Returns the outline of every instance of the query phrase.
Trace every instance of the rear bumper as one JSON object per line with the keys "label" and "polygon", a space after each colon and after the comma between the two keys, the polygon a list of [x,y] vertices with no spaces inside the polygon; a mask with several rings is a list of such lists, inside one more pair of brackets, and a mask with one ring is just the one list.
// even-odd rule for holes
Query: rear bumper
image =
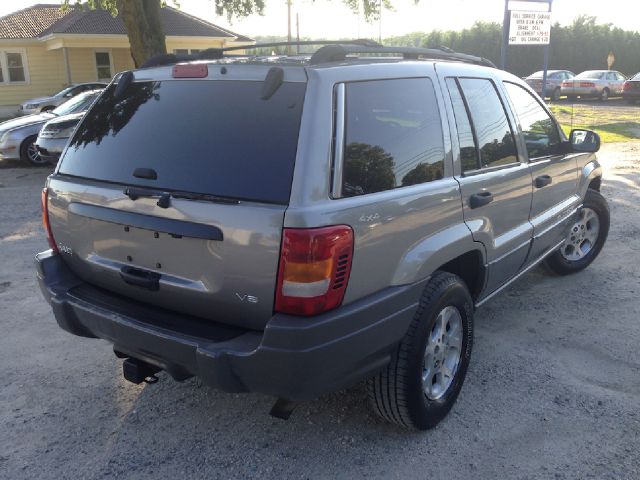
{"label": "rear bumper", "polygon": [[[37,276],[42,292],[51,305],[56,319],[61,328],[75,335],[100,338],[110,341],[118,351],[160,367],[177,379],[199,376],[206,384],[227,392],[258,392],[292,400],[304,400],[351,385],[381,369],[389,362],[391,353],[404,335],[417,308],[417,303],[426,280],[409,286],[392,287],[361,300],[322,315],[306,318],[277,314],[272,317],[262,332],[241,330],[152,308],[90,287],[71,272],[59,256],[48,251],[36,255]],[[193,325],[199,321],[206,325],[186,331],[184,325]]]}

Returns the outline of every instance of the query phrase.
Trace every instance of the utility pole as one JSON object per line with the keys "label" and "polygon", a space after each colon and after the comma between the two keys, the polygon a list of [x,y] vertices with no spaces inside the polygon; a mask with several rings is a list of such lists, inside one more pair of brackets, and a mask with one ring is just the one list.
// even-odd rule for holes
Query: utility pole
{"label": "utility pole", "polygon": [[383,1],[381,0],[379,0],[379,42],[381,45],[382,41],[382,17]]}
{"label": "utility pole", "polygon": [[296,12],[296,36],[297,42],[296,49],[298,56],[300,53],[300,39],[299,20],[299,14],[300,13]]}
{"label": "utility pole", "polygon": [[[291,23],[291,8],[292,2],[291,0],[287,0],[287,7],[288,17],[287,21],[288,33],[287,38],[287,40],[290,44],[292,40]],[[287,45],[287,54],[291,54],[291,50],[290,45]]]}

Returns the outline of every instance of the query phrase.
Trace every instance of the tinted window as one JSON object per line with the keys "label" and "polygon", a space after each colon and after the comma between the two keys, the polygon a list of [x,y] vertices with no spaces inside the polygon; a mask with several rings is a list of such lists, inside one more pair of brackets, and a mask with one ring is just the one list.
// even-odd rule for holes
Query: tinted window
{"label": "tinted window", "polygon": [[466,108],[457,83],[455,79],[449,78],[447,83],[452,103],[458,134],[461,162],[463,172],[474,170],[479,168],[479,159],[474,137],[473,132]]}
{"label": "tinted window", "polygon": [[504,108],[492,81],[485,79],[470,79],[464,78],[459,81],[470,112],[472,121],[480,151],[481,167],[492,167],[514,163],[518,161],[514,138],[511,128],[505,113]]}
{"label": "tinted window", "polygon": [[511,83],[505,83],[506,88],[512,101],[515,111],[519,119],[525,140],[529,159],[544,157],[556,154],[561,141],[559,132],[555,122],[541,106],[537,100],[528,92],[519,86]]}
{"label": "tinted window", "polygon": [[[60,167],[61,173],[131,185],[277,203],[288,203],[305,88],[305,84],[284,82],[269,100],[261,100],[262,82],[242,81],[205,81],[174,80],[159,82],[137,82],[130,85],[119,99],[113,98],[114,85],[98,100],[84,118],[71,141]],[[138,167],[155,169],[158,180],[149,180],[133,177],[132,172]]]}
{"label": "tinted window", "polygon": [[441,179],[444,173],[444,151],[441,121],[432,82],[428,79],[399,79],[346,84],[346,120],[343,183],[343,197],[372,193]]}

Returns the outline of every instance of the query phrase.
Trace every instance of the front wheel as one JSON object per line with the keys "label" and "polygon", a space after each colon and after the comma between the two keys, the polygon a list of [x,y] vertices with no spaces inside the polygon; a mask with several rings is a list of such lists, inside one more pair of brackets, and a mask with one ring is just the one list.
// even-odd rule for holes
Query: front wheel
{"label": "front wheel", "polygon": [[32,136],[28,137],[22,142],[20,149],[20,157],[22,161],[28,162],[35,166],[45,166],[49,165],[49,162],[43,159],[37,149],[36,145],[37,135]]}
{"label": "front wheel", "polygon": [[417,311],[403,339],[393,354],[390,364],[381,372],[367,381],[368,394],[374,410],[383,418],[402,427],[424,430],[434,427],[445,417],[455,402],[462,387],[470,359],[473,340],[473,302],[466,286],[458,276],[445,272],[437,271],[425,288]]}
{"label": "front wheel", "polygon": [[606,88],[605,88],[600,95],[599,99],[604,102],[608,100],[610,94],[608,89]]}
{"label": "front wheel", "polygon": [[597,190],[588,189],[583,205],[562,246],[547,258],[546,265],[554,272],[561,275],[571,274],[582,270],[595,260],[607,239],[610,223],[610,215],[607,201]]}

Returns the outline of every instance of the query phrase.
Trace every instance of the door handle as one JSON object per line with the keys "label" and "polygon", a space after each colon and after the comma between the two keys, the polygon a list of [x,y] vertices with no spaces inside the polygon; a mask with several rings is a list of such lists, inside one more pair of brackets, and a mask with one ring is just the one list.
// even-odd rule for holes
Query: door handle
{"label": "door handle", "polygon": [[534,184],[537,189],[542,188],[551,184],[552,182],[552,177],[548,175],[543,175],[536,178],[535,179]]}
{"label": "door handle", "polygon": [[473,209],[489,204],[493,201],[493,196],[491,192],[486,191],[477,193],[470,196],[469,203],[470,208]]}
{"label": "door handle", "polygon": [[128,284],[141,287],[153,291],[159,290],[159,282],[161,275],[157,273],[136,268],[129,266],[123,266],[120,270],[120,276],[122,280]]}

